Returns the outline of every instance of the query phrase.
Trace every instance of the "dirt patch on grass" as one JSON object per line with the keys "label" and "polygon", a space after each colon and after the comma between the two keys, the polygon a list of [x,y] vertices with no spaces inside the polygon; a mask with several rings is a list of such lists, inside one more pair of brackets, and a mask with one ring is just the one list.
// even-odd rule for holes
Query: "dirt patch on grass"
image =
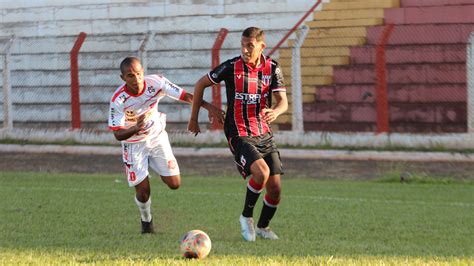
{"label": "dirt patch on grass", "polygon": [[[360,179],[364,180],[378,178],[390,173],[412,173],[428,175],[434,177],[448,177],[458,179],[474,179],[474,164],[462,162],[390,162],[386,161],[338,160],[325,160],[282,158],[285,172],[285,178],[297,177],[323,179]],[[29,171],[52,172],[95,173],[111,173],[124,174],[120,156],[112,155],[95,155],[46,153],[42,154],[9,152],[0,154],[0,171]],[[232,175],[239,176],[231,156],[177,156],[182,175],[209,175],[213,176],[226,175]]]}

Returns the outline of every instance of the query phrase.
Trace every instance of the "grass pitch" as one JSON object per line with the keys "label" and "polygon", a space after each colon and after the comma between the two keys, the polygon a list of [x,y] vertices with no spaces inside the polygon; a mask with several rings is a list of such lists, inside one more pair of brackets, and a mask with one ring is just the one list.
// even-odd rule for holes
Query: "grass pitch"
{"label": "grass pitch", "polygon": [[[217,265],[229,264],[264,265],[312,265],[429,264],[474,265],[474,185],[470,183],[416,183],[404,184],[393,182],[355,181],[322,181],[306,179],[283,179],[283,194],[281,204],[271,225],[280,238],[277,242],[258,239],[253,243],[244,242],[241,237],[238,220],[243,204],[246,183],[239,177],[210,177],[184,176],[180,190],[171,191],[157,178],[152,178],[152,206],[156,235],[141,235],[139,214],[133,199],[135,193],[127,185],[123,175],[37,173],[1,172],[0,177],[0,264],[178,264],[201,263]],[[178,251],[178,238],[190,229],[199,229],[208,233],[213,244],[210,256],[202,261],[189,261],[182,258]],[[262,205],[260,198],[255,215],[257,219]]]}

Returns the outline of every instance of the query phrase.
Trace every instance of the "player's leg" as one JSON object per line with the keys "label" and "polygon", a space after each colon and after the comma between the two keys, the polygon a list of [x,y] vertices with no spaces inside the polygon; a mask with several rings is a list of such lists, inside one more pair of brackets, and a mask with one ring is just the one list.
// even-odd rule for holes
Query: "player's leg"
{"label": "player's leg", "polygon": [[151,211],[151,200],[150,196],[151,190],[148,175],[142,182],[135,186],[136,195],[135,198],[135,202],[139,209],[141,217],[142,229],[142,233],[154,233]]}
{"label": "player's leg", "polygon": [[279,237],[270,229],[269,224],[275,214],[278,205],[280,201],[281,193],[281,178],[282,170],[280,158],[278,152],[273,152],[265,157],[265,161],[270,169],[270,175],[265,185],[266,193],[264,197],[262,211],[259,220],[257,224],[256,232],[257,236],[267,239],[275,240]]}
{"label": "player's leg", "polygon": [[174,190],[178,189],[180,187],[181,181],[180,175],[174,175],[172,176],[161,176],[162,181],[171,189]]}
{"label": "player's leg", "polygon": [[151,192],[148,174],[148,156],[146,146],[144,143],[125,143],[122,145],[123,149],[123,160],[125,165],[125,169],[129,186],[135,188],[135,202],[140,212],[142,229],[142,233],[154,233],[151,211]]}
{"label": "player's leg", "polygon": [[181,184],[181,180],[179,166],[175,157],[172,151],[166,131],[165,131],[160,134],[159,138],[155,141],[154,146],[152,149],[151,155],[149,159],[150,167],[161,176],[162,181],[171,189],[175,190],[179,188]]}
{"label": "player's leg", "polygon": [[234,159],[238,169],[244,178],[251,175],[248,181],[247,186],[244,207],[239,219],[241,227],[241,233],[244,239],[248,241],[255,241],[255,230],[253,218],[253,210],[256,203],[263,188],[265,182],[268,178],[269,170],[264,161],[261,157],[260,154],[254,145],[254,140],[251,138],[234,137],[229,142],[229,146],[234,155]]}

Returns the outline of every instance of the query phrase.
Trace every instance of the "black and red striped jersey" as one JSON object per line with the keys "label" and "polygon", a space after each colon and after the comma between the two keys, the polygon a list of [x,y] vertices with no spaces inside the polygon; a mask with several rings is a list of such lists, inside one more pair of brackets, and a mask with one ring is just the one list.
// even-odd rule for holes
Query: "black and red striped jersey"
{"label": "black and red striped jersey", "polygon": [[270,131],[270,127],[267,122],[262,119],[262,109],[271,107],[272,93],[277,92],[286,92],[282,71],[278,63],[270,58],[262,55],[261,63],[258,67],[254,68],[246,64],[240,56],[231,59],[224,62],[208,73],[209,80],[216,84],[225,81],[227,100],[227,109],[224,127],[224,130],[227,137],[240,136],[260,136]]}

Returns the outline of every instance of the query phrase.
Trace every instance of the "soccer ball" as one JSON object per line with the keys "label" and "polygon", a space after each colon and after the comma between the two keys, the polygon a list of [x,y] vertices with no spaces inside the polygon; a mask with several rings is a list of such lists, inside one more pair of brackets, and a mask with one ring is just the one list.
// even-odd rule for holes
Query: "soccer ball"
{"label": "soccer ball", "polygon": [[206,257],[209,253],[211,249],[211,241],[208,235],[204,232],[200,230],[191,230],[183,235],[179,241],[181,254],[186,258],[202,259]]}

